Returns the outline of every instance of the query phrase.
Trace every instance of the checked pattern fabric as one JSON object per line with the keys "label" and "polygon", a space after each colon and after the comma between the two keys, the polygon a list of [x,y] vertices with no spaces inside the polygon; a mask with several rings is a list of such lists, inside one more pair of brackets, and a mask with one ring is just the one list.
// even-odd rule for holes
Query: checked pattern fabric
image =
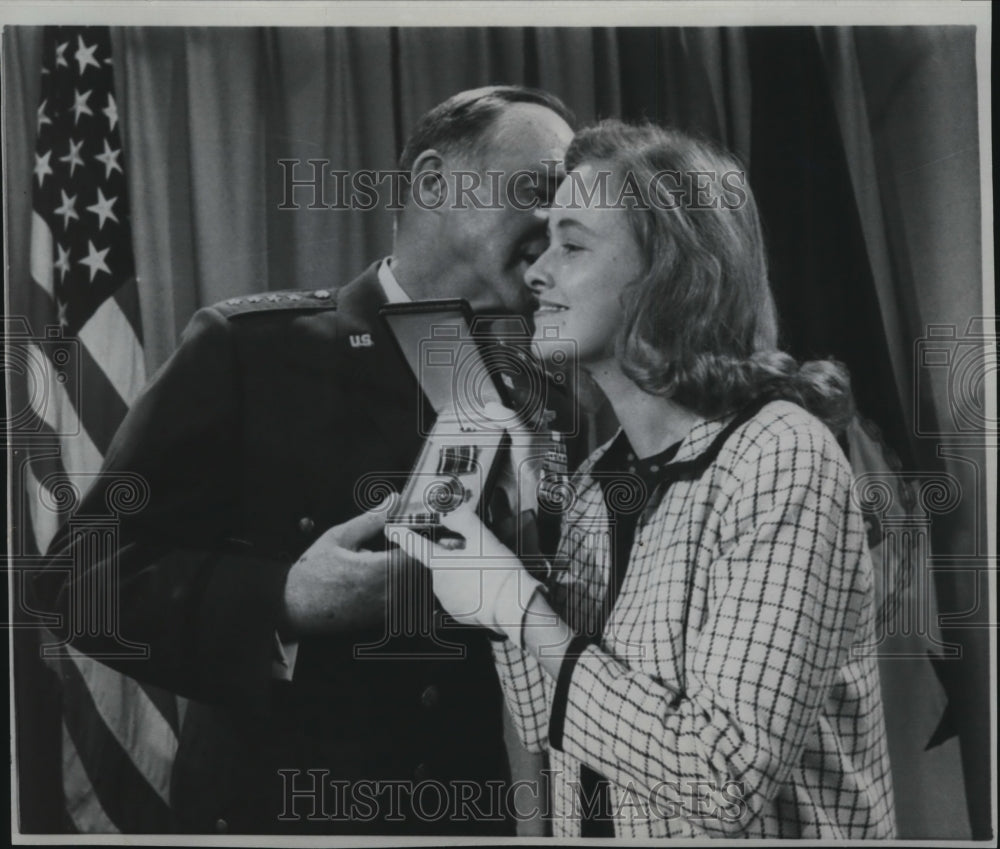
{"label": "checked pattern fabric", "polygon": [[[826,426],[794,404],[777,400],[766,405],[727,439],[717,456],[696,479],[675,481],[641,516],[621,591],[610,612],[605,605],[614,530],[593,465],[606,448],[598,449],[573,479],[575,497],[566,515],[553,601],[578,635],[599,634],[564,662],[558,688],[533,657],[508,642],[494,643],[499,675],[518,730],[529,749],[550,749],[554,833],[577,837],[587,799],[580,796],[581,763],[608,779],[614,828],[619,837],[888,838],[895,834],[893,800],[874,642],[873,577],[861,515],[850,499],[851,472],[845,457]],[[679,449],[675,464],[698,458],[728,422],[716,419],[696,425]]]}

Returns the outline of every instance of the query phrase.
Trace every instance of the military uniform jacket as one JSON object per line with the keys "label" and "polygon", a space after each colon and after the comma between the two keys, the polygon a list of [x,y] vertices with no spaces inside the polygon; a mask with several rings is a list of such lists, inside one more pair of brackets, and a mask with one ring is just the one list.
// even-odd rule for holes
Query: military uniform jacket
{"label": "military uniform jacket", "polygon": [[[320,781],[482,783],[509,778],[502,733],[502,699],[484,631],[456,627],[431,640],[426,633],[433,597],[421,573],[406,592],[419,616],[394,616],[385,629],[300,641],[293,682],[278,682],[272,673],[286,577],[291,565],[323,531],[379,501],[377,479],[401,488],[422,444],[417,422],[419,386],[377,313],[384,298],[374,266],[339,292],[276,293],[232,300],[196,313],[178,349],[134,404],[108,452],[104,472],[76,513],[84,516],[102,505],[117,472],[142,474],[150,488],[149,504],[120,522],[118,551],[76,570],[73,580],[93,579],[93,570],[120,569],[121,635],[149,646],[149,658],[141,661],[106,661],[132,676],[192,698],[183,724],[172,785],[172,800],[182,830],[243,832],[508,833],[510,826],[481,816],[452,823],[450,807],[439,815],[436,801],[421,817],[389,795],[398,811],[367,800],[345,811],[342,795],[291,796],[312,786],[311,768]],[[37,606],[65,615],[73,592],[70,579],[54,570],[35,583]],[[65,527],[50,551],[84,561]],[[107,648],[100,637],[75,639],[75,647],[92,654]]]}

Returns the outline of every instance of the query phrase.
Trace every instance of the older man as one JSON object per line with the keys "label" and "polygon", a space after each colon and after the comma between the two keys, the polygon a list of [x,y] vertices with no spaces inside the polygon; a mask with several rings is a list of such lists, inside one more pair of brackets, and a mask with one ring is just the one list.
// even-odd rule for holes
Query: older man
{"label": "older man", "polygon": [[[122,671],[190,697],[173,778],[172,801],[185,831],[513,834],[505,783],[509,775],[502,735],[501,700],[487,640],[480,630],[398,627],[386,554],[361,548],[381,528],[379,516],[358,514],[358,484],[373,472],[410,470],[421,446],[417,381],[377,315],[386,301],[463,297],[478,311],[530,315],[535,302],[522,277],[545,233],[533,207],[546,201],[571,133],[567,108],[546,93],[517,87],[492,87],[457,94],[422,117],[400,158],[411,184],[398,220],[393,253],[343,287],[235,299],[196,313],[177,351],[132,408],[108,454],[105,473],[77,513],[102,501],[115,472],[140,473],[150,484],[150,503],[120,525],[120,549],[92,562],[69,527],[55,540],[53,553],[73,556],[91,581],[95,571],[120,569],[122,636],[150,645],[149,660],[117,663]],[[41,577],[35,589],[39,606],[65,613],[75,593],[72,582],[54,571]],[[418,621],[431,621],[432,596],[416,571],[409,600]],[[97,637],[75,639],[76,648],[97,655],[107,646]]]}

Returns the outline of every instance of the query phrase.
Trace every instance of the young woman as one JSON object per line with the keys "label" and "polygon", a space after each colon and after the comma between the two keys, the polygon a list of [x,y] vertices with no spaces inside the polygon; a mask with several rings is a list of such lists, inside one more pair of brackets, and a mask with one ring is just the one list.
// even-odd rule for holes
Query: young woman
{"label": "young woman", "polygon": [[553,580],[540,584],[469,512],[455,512],[444,522],[470,542],[465,552],[407,540],[433,572],[435,593],[452,616],[499,631],[494,650],[502,683],[521,737],[531,749],[550,749],[554,832],[564,836],[722,836],[868,839],[894,836],[894,813],[874,644],[873,584],[861,516],[850,496],[851,472],[833,434],[852,413],[848,379],[841,366],[828,361],[799,364],[776,347],[776,324],[758,212],[738,162],[713,146],[676,131],[606,122],[577,134],[566,157],[569,171],[548,214],[550,245],[525,276],[540,300],[535,323],[575,342],[579,362],[607,394],[622,430],[588,460],[574,478]]}

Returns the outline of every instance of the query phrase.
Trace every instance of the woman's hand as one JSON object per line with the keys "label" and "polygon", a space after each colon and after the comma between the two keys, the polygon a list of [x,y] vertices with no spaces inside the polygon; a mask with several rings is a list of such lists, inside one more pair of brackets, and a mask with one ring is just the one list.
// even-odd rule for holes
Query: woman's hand
{"label": "woman's hand", "polygon": [[471,509],[464,507],[442,518],[442,525],[465,540],[463,548],[444,547],[405,527],[389,525],[384,530],[389,540],[398,544],[407,555],[421,562],[432,571],[434,592],[441,604],[456,620],[504,632],[517,644],[521,646],[521,622],[528,602],[540,583],[527,572],[516,556],[489,531]]}

